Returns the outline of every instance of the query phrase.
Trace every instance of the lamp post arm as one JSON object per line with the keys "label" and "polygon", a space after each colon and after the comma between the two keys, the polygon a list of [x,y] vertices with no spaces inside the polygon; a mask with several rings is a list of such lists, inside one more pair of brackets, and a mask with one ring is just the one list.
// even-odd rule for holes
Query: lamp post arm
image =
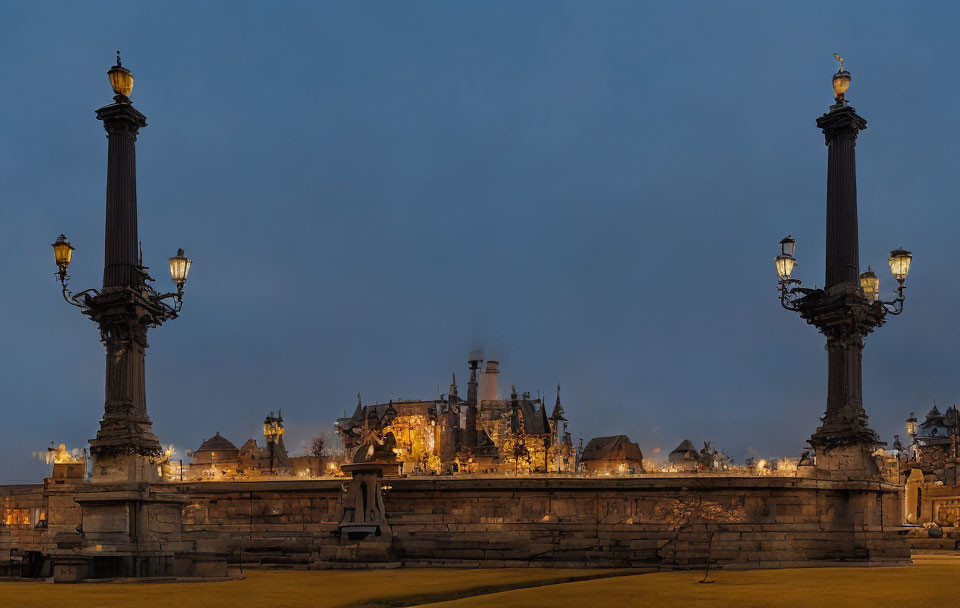
{"label": "lamp post arm", "polygon": [[65,280],[62,285],[62,294],[65,301],[70,304],[79,308],[84,308],[88,306],[87,302],[79,300],[82,297],[87,298],[92,297],[96,297],[101,294],[95,289],[88,289],[76,294],[71,293],[67,287]]}
{"label": "lamp post arm", "polygon": [[[815,289],[805,288],[801,287],[801,281],[797,279],[783,279],[779,281],[780,301],[783,308],[792,311],[797,311],[796,301],[799,299],[798,295],[805,296],[815,292]],[[790,287],[790,285],[795,285],[795,287]]]}
{"label": "lamp post arm", "polygon": [[897,296],[894,300],[887,302],[882,302],[880,303],[883,309],[887,314],[898,315],[902,313],[905,300],[904,292],[905,288],[904,281],[900,280],[897,292]]}
{"label": "lamp post arm", "polygon": [[[171,292],[160,295],[156,298],[157,302],[166,308],[168,308],[175,313],[179,313],[182,308],[183,298],[183,290],[179,290],[176,292]],[[173,307],[171,307],[162,300],[172,299],[176,300]]]}

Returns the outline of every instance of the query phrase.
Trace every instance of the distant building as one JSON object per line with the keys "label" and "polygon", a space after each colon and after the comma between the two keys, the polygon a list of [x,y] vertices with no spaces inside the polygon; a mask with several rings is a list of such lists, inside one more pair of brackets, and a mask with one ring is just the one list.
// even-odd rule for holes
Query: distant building
{"label": "distant building", "polygon": [[700,460],[700,454],[689,439],[684,439],[668,456],[669,463],[675,468],[680,470],[695,471],[699,470]]}
{"label": "distant building", "polygon": [[955,405],[948,407],[945,412],[941,413],[935,403],[921,424],[916,425],[916,419],[911,415],[912,421],[908,419],[908,428],[913,421],[912,445],[910,451],[914,460],[928,473],[943,469],[945,464],[955,462],[959,455],[957,441],[960,434],[960,413]]}
{"label": "distant building", "polygon": [[[255,439],[251,438],[239,449],[231,442],[217,432],[214,437],[205,440],[197,450],[192,453],[189,469],[184,472],[186,478],[196,478],[217,479],[224,477],[277,475],[278,476],[289,476],[295,473],[294,463],[289,456],[283,442],[284,429],[282,415],[275,416],[272,411],[264,420],[264,435],[267,445],[261,448]],[[316,475],[321,475],[320,467],[314,466]],[[309,470],[310,466],[302,466],[301,471]]]}
{"label": "distant building", "polygon": [[592,438],[582,452],[581,461],[584,472],[596,474],[635,474],[644,472],[642,453],[637,443],[632,443],[626,435],[617,435],[613,436]]}
{"label": "distant building", "polygon": [[381,441],[392,441],[403,473],[555,472],[572,470],[575,464],[574,452],[558,390],[552,414],[548,418],[544,398],[532,399],[529,391],[519,394],[513,385],[509,399],[501,399],[498,386],[499,362],[488,360],[481,372],[482,353],[472,353],[468,361],[470,374],[466,398],[461,398],[454,373],[448,394],[433,400],[397,400],[364,406],[359,400],[353,415],[336,420],[336,426],[349,459],[364,442],[364,437],[372,433]]}
{"label": "distant building", "polygon": [[238,466],[239,450],[235,445],[217,432],[213,437],[204,441],[198,449],[192,454],[190,465],[197,468],[224,468],[234,472]]}

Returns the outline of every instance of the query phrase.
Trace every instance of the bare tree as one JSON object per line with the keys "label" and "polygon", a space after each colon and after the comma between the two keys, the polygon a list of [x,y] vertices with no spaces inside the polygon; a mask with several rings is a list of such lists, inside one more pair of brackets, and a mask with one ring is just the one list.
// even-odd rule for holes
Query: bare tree
{"label": "bare tree", "polygon": [[325,433],[323,432],[311,439],[309,449],[310,455],[314,457],[324,457],[326,454],[326,445],[327,443]]}
{"label": "bare tree", "polygon": [[703,527],[707,538],[707,551],[704,577],[698,582],[703,583],[715,582],[708,579],[711,562],[713,537],[723,523],[733,523],[745,520],[745,516],[741,509],[728,509],[719,503],[706,498],[704,490],[698,487],[690,488],[685,486],[680,489],[680,496],[676,498],[671,511],[667,513],[665,519],[673,529],[673,535],[655,551],[658,558],[663,559],[662,551],[673,544],[673,563],[677,563],[678,544],[681,535],[692,527],[699,525]]}

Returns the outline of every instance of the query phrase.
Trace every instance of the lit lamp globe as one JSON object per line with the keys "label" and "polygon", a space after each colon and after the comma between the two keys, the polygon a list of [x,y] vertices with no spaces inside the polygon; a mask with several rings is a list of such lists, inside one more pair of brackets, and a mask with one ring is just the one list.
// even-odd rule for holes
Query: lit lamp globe
{"label": "lit lamp globe", "polygon": [[183,249],[181,247],[178,251],[176,256],[169,258],[169,265],[171,277],[177,287],[178,291],[182,291],[184,285],[187,279],[192,262],[189,258],[186,257]]}
{"label": "lit lamp globe", "polygon": [[72,260],[72,254],[75,249],[67,240],[65,235],[61,234],[52,245],[55,255],[55,260],[61,274],[65,273]]}
{"label": "lit lamp globe", "polygon": [[908,434],[912,436],[918,434],[916,429],[918,421],[913,412],[911,412],[910,417],[906,421],[906,429]]}
{"label": "lit lamp globe", "polygon": [[789,279],[796,265],[796,261],[794,254],[796,241],[789,235],[780,241],[781,250],[781,254],[775,258],[776,266],[778,274],[783,281]]}
{"label": "lit lamp globe", "polygon": [[872,268],[868,266],[868,270],[860,275],[860,284],[865,297],[871,302],[876,301],[879,291],[879,279],[876,274],[872,271]]}
{"label": "lit lamp globe", "polygon": [[851,74],[847,71],[842,69],[833,75],[833,81],[832,81],[835,97],[838,102],[842,102],[845,98],[845,93],[849,88],[851,80]]}
{"label": "lit lamp globe", "polygon": [[903,283],[908,275],[910,269],[912,258],[912,253],[901,248],[896,250],[891,251],[888,260],[889,265],[892,273],[898,282]]}
{"label": "lit lamp globe", "polygon": [[133,89],[134,79],[131,72],[122,66],[118,50],[117,57],[117,64],[108,71],[108,77],[112,88],[116,95],[120,95],[128,98]]}

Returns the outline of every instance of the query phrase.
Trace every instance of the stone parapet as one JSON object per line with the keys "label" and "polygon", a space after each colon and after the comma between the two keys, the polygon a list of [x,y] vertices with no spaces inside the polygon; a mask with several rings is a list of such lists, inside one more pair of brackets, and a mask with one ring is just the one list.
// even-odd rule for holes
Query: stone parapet
{"label": "stone parapet", "polygon": [[[393,535],[388,547],[375,537],[346,549],[337,536],[339,503],[344,483],[340,480],[110,484],[48,484],[41,495],[51,517],[47,529],[19,535],[0,529],[0,562],[3,550],[81,553],[91,550],[89,505],[129,504],[146,499],[160,520],[143,526],[139,542],[178,560],[190,555],[210,557],[211,568],[220,573],[226,563],[269,566],[309,567],[472,566],[632,567],[639,566],[691,567],[708,562],[731,567],[770,567],[837,563],[892,564],[910,560],[902,523],[901,486],[879,482],[770,477],[694,477],[644,476],[631,478],[387,478],[383,506]],[[372,555],[395,554],[395,561],[377,564]],[[124,549],[104,539],[103,552]],[[109,527],[112,512],[106,509],[101,525]],[[22,493],[37,501],[37,489]],[[83,538],[76,532],[83,516]]]}

